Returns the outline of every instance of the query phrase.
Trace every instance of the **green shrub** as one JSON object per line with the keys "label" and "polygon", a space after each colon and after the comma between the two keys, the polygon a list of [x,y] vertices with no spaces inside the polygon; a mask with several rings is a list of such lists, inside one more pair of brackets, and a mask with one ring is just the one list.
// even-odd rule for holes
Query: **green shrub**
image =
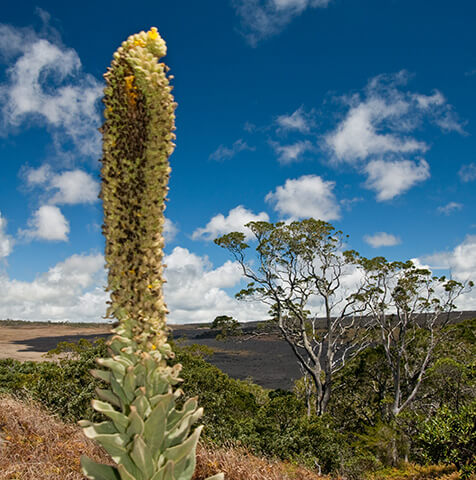
{"label": "green shrub", "polygon": [[[424,463],[433,462],[455,463],[463,471],[471,468],[475,449],[475,406],[462,405],[458,411],[444,407],[433,416],[423,415],[423,400],[415,404],[418,408],[399,419],[399,425],[390,426],[381,416],[384,395],[377,390],[370,396],[371,387],[385,386],[384,375],[378,369],[380,352],[368,351],[348,366],[336,386],[335,404],[326,416],[308,418],[304,399],[284,390],[267,390],[250,382],[233,379],[205,360],[213,351],[203,346],[173,346],[176,356],[174,361],[182,364],[183,387],[189,397],[198,396],[200,404],[204,407],[204,439],[219,445],[240,445],[257,454],[302,463],[314,469],[321,468],[323,473],[333,472],[349,479],[362,479],[364,472],[371,472],[394,462],[395,446],[398,460],[409,454],[411,459]],[[88,373],[95,365],[95,358],[105,356],[107,347],[102,339],[94,343],[82,340],[76,344],[63,343],[53,352],[63,357],[57,362],[20,362],[13,360],[0,360],[0,392],[12,393],[18,396],[30,396],[64,419],[74,422],[82,417],[99,421],[99,414],[89,406],[96,387],[101,384]],[[435,362],[435,380],[446,369],[455,365]],[[437,385],[432,381],[424,391],[427,395],[432,390],[431,399],[437,392]],[[358,384],[373,375],[374,383],[368,386]],[[413,437],[409,452],[408,437]],[[366,394],[369,404],[365,405]]]}
{"label": "green shrub", "polygon": [[225,340],[229,337],[234,336],[238,336],[242,334],[242,330],[240,325],[238,321],[232,317],[226,315],[222,315],[216,317],[212,323],[210,329],[219,329],[220,331],[216,336],[216,340]]}
{"label": "green shrub", "polygon": [[417,443],[421,451],[421,456],[429,463],[455,464],[458,469],[467,473],[476,472],[476,401],[471,404],[465,406],[458,412],[453,411],[445,406],[441,408],[432,416],[423,421],[421,425],[421,430],[417,438]]}
{"label": "green shrub", "polygon": [[0,392],[22,397],[28,396],[43,405],[49,410],[67,421],[77,421],[82,418],[87,418],[98,421],[104,418],[102,416],[91,408],[91,401],[96,387],[103,387],[102,382],[93,379],[90,374],[90,370],[96,367],[95,358],[99,355],[103,355],[106,349],[104,340],[98,340],[92,344],[83,338],[77,344],[64,342],[60,343],[51,353],[67,355],[58,361],[44,362],[21,362],[10,359],[0,360]]}

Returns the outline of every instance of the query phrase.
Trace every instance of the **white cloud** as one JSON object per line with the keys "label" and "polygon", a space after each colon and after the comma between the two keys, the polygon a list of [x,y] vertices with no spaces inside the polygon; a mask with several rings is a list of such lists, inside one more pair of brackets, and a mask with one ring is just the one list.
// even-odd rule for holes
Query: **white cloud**
{"label": "white cloud", "polygon": [[0,276],[0,318],[10,318],[34,321],[54,321],[99,322],[105,313],[108,295],[104,292],[103,287],[105,280],[104,259],[101,254],[91,254],[89,255],[74,255],[57,264],[30,282],[14,280],[4,276]]}
{"label": "white cloud", "polygon": [[251,46],[256,46],[260,40],[268,38],[281,32],[293,19],[301,14],[308,8],[327,7],[331,0],[233,0],[232,4],[236,12],[240,19],[241,27],[241,32]]}
{"label": "white cloud", "polygon": [[238,153],[245,150],[254,151],[255,149],[254,147],[250,147],[246,142],[241,139],[236,140],[231,147],[227,147],[221,144],[211,155],[210,153],[209,159],[217,161],[221,161],[230,159],[234,157]]}
{"label": "white cloud", "polygon": [[427,263],[432,269],[450,269],[454,279],[461,281],[471,280],[476,281],[476,235],[467,235],[464,241],[455,247],[452,251],[440,252],[430,255],[424,256],[419,259],[422,263]]}
{"label": "white cloud", "polygon": [[1,58],[7,61],[22,53],[23,45],[26,43],[30,43],[36,40],[36,36],[29,28],[15,28],[9,25],[4,24],[0,24],[0,58]]}
{"label": "white cloud", "polygon": [[301,133],[309,133],[310,129],[313,124],[310,114],[305,113],[303,107],[301,107],[289,115],[282,115],[277,117],[276,122],[280,130],[289,131],[297,131]]}
{"label": "white cloud", "polygon": [[100,188],[99,182],[94,179],[91,175],[81,170],[72,170],[59,173],[54,173],[52,169],[47,163],[37,168],[30,168],[24,171],[23,176],[24,176],[28,187],[41,187],[50,192],[55,192],[48,200],[48,204],[67,204],[71,205],[89,203],[93,203],[97,201]]}
{"label": "white cloud", "polygon": [[[54,266],[30,282],[11,279],[4,275],[0,275],[0,318],[10,318],[36,321],[100,322],[106,311],[106,302],[110,296],[103,290],[106,283],[106,271],[104,267],[104,257],[100,254],[83,254],[72,256]],[[241,321],[254,321],[268,318],[266,306],[256,302],[240,302],[225,291],[229,288],[239,288],[241,280],[241,272],[237,264],[229,261],[214,269],[206,256],[200,257],[181,247],[176,247],[171,254],[164,258],[164,262],[167,266],[165,273],[167,282],[164,286],[164,293],[170,314],[168,318],[170,323],[182,323],[211,322],[217,315],[228,314]]]}
{"label": "white cloud", "polygon": [[12,237],[6,233],[7,222],[0,212],[0,259],[7,257],[11,253],[13,249],[14,241],[13,237]]}
{"label": "white cloud", "polygon": [[443,206],[441,206],[437,208],[438,212],[443,213],[441,214],[449,215],[455,211],[461,210],[464,206],[460,203],[454,202],[449,202],[449,203]]}
{"label": "white cloud", "polygon": [[307,218],[311,217],[326,221],[334,220],[340,218],[340,207],[337,202],[333,191],[335,186],[335,182],[329,181],[324,181],[321,177],[313,175],[307,175],[294,179],[290,179],[286,180],[285,185],[277,187],[275,192],[268,193],[264,200],[274,205],[274,209],[282,215],[292,219]]}
{"label": "white cloud", "polygon": [[299,141],[293,144],[285,145],[280,145],[279,143],[272,141],[270,143],[275,152],[278,156],[279,163],[284,164],[288,164],[299,161],[302,157],[304,153],[313,149],[312,144],[307,140],[303,141]]}
{"label": "white cloud", "polygon": [[363,92],[342,99],[347,107],[347,112],[335,128],[324,136],[324,147],[329,152],[334,163],[345,163],[353,165],[368,175],[367,187],[378,191],[378,200],[388,200],[404,192],[417,183],[429,178],[429,167],[426,161],[420,160],[417,164],[415,156],[429,150],[429,145],[415,135],[425,121],[436,125],[444,131],[453,131],[464,133],[462,124],[441,92],[436,90],[429,95],[411,92],[402,88],[407,84],[409,77],[408,72],[402,71],[394,75],[380,75],[370,80]]}
{"label": "white cloud", "polygon": [[372,246],[374,248],[393,246],[400,244],[401,242],[400,238],[396,237],[395,235],[384,232],[379,232],[372,235],[365,235],[364,238],[365,242]]}
{"label": "white cloud", "polygon": [[163,235],[166,242],[172,242],[176,236],[179,230],[175,223],[170,220],[169,218],[165,218],[165,221],[163,231]]}
{"label": "white cloud", "polygon": [[[464,282],[471,280],[476,283],[476,235],[467,235],[463,242],[456,246],[452,251],[438,252],[434,254],[421,257],[417,261],[428,266],[433,270],[449,270],[453,279],[459,281]],[[462,310],[476,310],[476,289],[473,288],[471,292],[462,296],[456,301],[457,309]]]}
{"label": "white cloud", "polygon": [[335,156],[336,161],[352,163],[365,160],[374,155],[381,155],[391,153],[408,153],[427,150],[427,145],[410,137],[392,133],[381,133],[380,125],[387,120],[395,120],[405,115],[408,111],[408,105],[399,101],[390,102],[381,98],[370,98],[363,102],[351,107],[343,121],[337,126],[336,130],[327,135],[325,139],[327,145]]}
{"label": "white cloud", "polygon": [[458,173],[460,177],[461,181],[467,183],[476,180],[476,163],[471,163],[469,164],[463,165],[460,169]]}
{"label": "white cloud", "polygon": [[28,229],[19,231],[19,235],[27,239],[36,239],[52,241],[67,241],[70,228],[68,222],[58,207],[50,205],[43,205],[35,212],[28,222]]}
{"label": "white cloud", "polygon": [[50,200],[51,204],[66,204],[93,203],[97,201],[100,188],[98,182],[94,180],[92,176],[81,170],[74,170],[65,172],[52,176],[50,183],[49,188],[59,190]]}
{"label": "white cloud", "polygon": [[412,96],[416,101],[419,108],[426,110],[433,106],[440,106],[445,104],[446,100],[444,96],[440,92],[436,90],[433,94],[429,95],[419,94],[413,94]]}
{"label": "white cloud", "polygon": [[[51,321],[100,322],[105,313],[108,296],[103,287],[106,283],[106,272],[104,268],[104,257],[100,254],[84,254],[72,256],[54,266],[30,282],[16,280],[0,274],[0,318],[11,318],[35,321]],[[239,290],[242,279],[240,268],[236,263],[228,261],[215,269],[206,256],[199,256],[184,248],[177,247],[163,260],[168,266],[165,272],[167,282],[163,288],[170,313],[168,322],[176,324],[210,322],[218,315],[228,314],[242,322],[268,319],[267,306],[257,302],[241,302],[232,297],[226,289]],[[454,279],[463,281],[476,278],[476,235],[468,237],[452,251],[439,253],[431,256],[422,257],[421,261],[438,268],[450,268]],[[356,269],[347,271],[342,283],[350,292],[361,279],[361,273]],[[459,309],[476,309],[476,296],[474,291],[469,295],[462,297],[457,302]],[[314,310],[319,311],[319,304],[312,303]]]}
{"label": "white cloud", "polygon": [[204,228],[200,228],[195,231],[192,236],[193,239],[199,239],[212,240],[221,235],[235,231],[239,231],[245,233],[246,238],[250,238],[251,234],[250,230],[244,227],[244,225],[252,221],[269,221],[269,216],[264,212],[260,212],[259,214],[255,214],[241,205],[231,209],[226,217],[222,214],[218,214],[211,219]]}
{"label": "white cloud", "polygon": [[368,163],[364,169],[365,173],[367,174],[368,178],[365,184],[366,188],[373,190],[377,193],[377,201],[383,201],[390,200],[399,195],[405,192],[417,183],[427,180],[430,176],[430,169],[428,164],[425,160],[421,159],[418,164],[414,161],[406,160],[394,161],[374,160]]}
{"label": "white cloud", "polygon": [[25,174],[25,178],[28,186],[32,187],[45,185],[49,181],[53,175],[52,169],[49,164],[45,164],[37,168],[30,168],[26,170]]}
{"label": "white cloud", "polygon": [[[28,121],[38,122],[49,127],[58,147],[71,141],[81,155],[96,156],[100,153],[100,138],[97,129],[100,123],[97,102],[102,95],[102,86],[93,76],[81,72],[81,63],[76,51],[38,37],[34,32],[27,30],[28,34],[24,36],[25,30],[0,25],[0,52],[5,58],[16,59],[7,71],[7,80],[0,87],[0,104],[4,130],[8,131],[10,127],[18,127]],[[10,44],[13,38],[22,39],[17,44]]]}
{"label": "white cloud", "polygon": [[237,290],[241,279],[241,271],[238,265],[230,261],[225,262],[222,266],[214,269],[207,257],[199,257],[185,248],[177,247],[163,261],[168,265],[165,274],[167,281],[164,288],[164,293],[169,311],[170,309],[169,322],[178,324],[202,322],[211,322],[218,315],[230,315],[240,321],[264,320],[268,317],[267,312],[268,308],[259,302],[240,302],[229,295],[224,289],[235,287]]}

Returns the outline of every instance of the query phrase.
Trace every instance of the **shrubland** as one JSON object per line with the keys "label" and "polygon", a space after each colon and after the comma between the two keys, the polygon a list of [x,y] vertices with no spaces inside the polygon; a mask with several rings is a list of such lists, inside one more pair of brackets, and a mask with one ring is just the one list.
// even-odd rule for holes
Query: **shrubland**
{"label": "shrubland", "polygon": [[[293,391],[267,390],[250,382],[232,379],[205,360],[212,352],[206,347],[173,345],[177,356],[173,361],[183,365],[181,386],[188,397],[197,396],[204,409],[203,422],[205,426],[203,440],[210,452],[233,448],[251,455],[284,461],[291,465],[302,465],[316,472],[349,478],[406,478],[405,467],[420,472],[407,478],[470,477],[475,467],[476,435],[475,427],[476,413],[475,391],[476,387],[475,343],[476,319],[445,327],[445,341],[439,344],[417,397],[409,408],[396,417],[391,414],[393,383],[380,346],[368,347],[347,364],[336,377],[333,398],[325,415],[308,415],[301,380]],[[82,418],[101,422],[101,414],[91,408],[90,403],[96,388],[102,388],[101,381],[91,377],[89,371],[95,367],[95,359],[106,355],[107,345],[102,339],[94,343],[83,340],[76,344],[62,343],[50,354],[61,354],[59,361],[38,363],[0,360],[0,391],[27,401],[34,400],[66,422],[74,422]],[[209,468],[205,473],[209,476],[219,470]],[[439,469],[430,465],[443,465]]]}

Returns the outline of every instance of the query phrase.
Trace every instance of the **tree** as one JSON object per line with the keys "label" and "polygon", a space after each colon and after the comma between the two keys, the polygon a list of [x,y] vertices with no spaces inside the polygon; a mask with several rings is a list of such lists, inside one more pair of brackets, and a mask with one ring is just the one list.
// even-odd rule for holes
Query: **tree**
{"label": "tree", "polygon": [[391,410],[392,415],[396,416],[413,402],[419,390],[430,363],[435,348],[443,338],[444,327],[449,323],[451,313],[455,308],[455,300],[473,286],[472,281],[460,282],[444,277],[434,277],[429,269],[417,267],[412,261],[402,262],[389,262],[383,257],[368,259],[362,257],[356,252],[347,252],[348,257],[363,268],[366,275],[367,291],[358,298],[364,303],[377,328],[381,343],[384,349],[386,361],[391,372],[393,384],[393,394]]}
{"label": "tree", "polygon": [[[244,276],[251,282],[236,295],[239,299],[251,298],[258,299],[269,305],[282,335],[293,351],[299,363],[315,385],[315,407],[317,415],[321,415],[326,411],[332,391],[333,375],[344,366],[346,362],[367,346],[370,339],[364,317],[358,316],[366,309],[358,299],[365,293],[365,284],[354,280],[356,271],[359,267],[352,263],[342,251],[346,237],[329,223],[320,220],[309,219],[290,223],[251,222],[246,225],[252,232],[257,242],[255,264],[246,260],[246,254],[249,247],[242,232],[233,232],[215,240],[216,244],[228,250],[240,265]],[[311,310],[317,312],[319,308],[324,311],[324,320],[320,322]]]}
{"label": "tree", "polygon": [[238,321],[232,317],[226,315],[222,315],[215,318],[211,325],[211,329],[219,329],[220,333],[217,334],[216,339],[219,340],[224,340],[231,336],[237,336],[242,334],[242,331]]}

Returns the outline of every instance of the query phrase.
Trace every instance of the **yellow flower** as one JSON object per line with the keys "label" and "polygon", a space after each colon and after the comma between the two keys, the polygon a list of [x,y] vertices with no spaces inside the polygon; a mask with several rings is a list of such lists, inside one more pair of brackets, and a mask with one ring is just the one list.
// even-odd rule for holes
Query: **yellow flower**
{"label": "yellow flower", "polygon": [[134,76],[132,75],[128,75],[130,76],[125,77],[125,81],[127,90],[131,90],[133,87]]}
{"label": "yellow flower", "polygon": [[138,39],[134,40],[134,46],[146,47],[145,46],[146,44],[145,43],[142,39]]}
{"label": "yellow flower", "polygon": [[149,38],[153,40],[155,40],[157,39],[159,35],[156,27],[151,27],[151,28],[148,33]]}
{"label": "yellow flower", "polygon": [[135,105],[137,97],[138,97],[137,93],[133,90],[137,90],[137,86],[133,85],[134,79],[134,75],[130,75],[125,77],[126,88],[129,98],[131,105]]}

